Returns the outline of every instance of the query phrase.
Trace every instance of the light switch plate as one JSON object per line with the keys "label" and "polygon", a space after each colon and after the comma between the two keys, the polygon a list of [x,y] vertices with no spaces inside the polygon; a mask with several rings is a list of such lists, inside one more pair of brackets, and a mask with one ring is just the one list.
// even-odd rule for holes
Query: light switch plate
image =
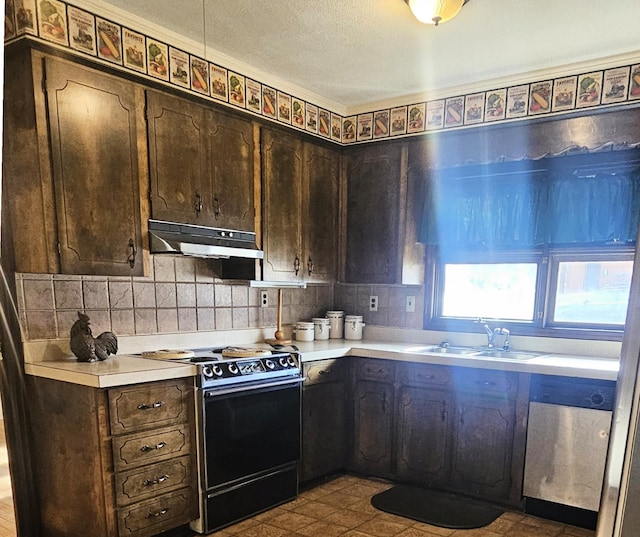
{"label": "light switch plate", "polygon": [[415,296],[410,295],[412,296],[406,296],[406,312],[415,312]]}
{"label": "light switch plate", "polygon": [[378,296],[376,295],[372,295],[370,296],[369,307],[369,311],[377,311],[378,309]]}

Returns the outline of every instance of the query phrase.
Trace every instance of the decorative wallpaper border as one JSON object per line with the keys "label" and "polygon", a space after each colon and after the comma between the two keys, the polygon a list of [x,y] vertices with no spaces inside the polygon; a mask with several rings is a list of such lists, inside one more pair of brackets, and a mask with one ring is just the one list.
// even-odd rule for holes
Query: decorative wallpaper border
{"label": "decorative wallpaper border", "polygon": [[618,105],[640,103],[640,63],[582,73],[430,101],[426,101],[344,117],[247,76],[177,48],[168,43],[59,0],[5,0],[5,44],[24,36],[30,36],[70,49],[73,53],[94,57],[120,68],[152,79],[199,96],[344,145],[448,130],[462,127],[483,126],[502,122]]}

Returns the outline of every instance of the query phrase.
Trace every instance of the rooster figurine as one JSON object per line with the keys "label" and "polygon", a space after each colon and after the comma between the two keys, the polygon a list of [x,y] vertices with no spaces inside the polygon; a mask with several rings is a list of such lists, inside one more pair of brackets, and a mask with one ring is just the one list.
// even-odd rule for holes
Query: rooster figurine
{"label": "rooster figurine", "polygon": [[71,350],[79,362],[93,362],[98,360],[103,361],[107,359],[110,354],[116,354],[118,349],[117,337],[111,332],[104,332],[94,339],[90,326],[90,317],[78,311],[78,319],[72,326],[70,332],[70,346]]}

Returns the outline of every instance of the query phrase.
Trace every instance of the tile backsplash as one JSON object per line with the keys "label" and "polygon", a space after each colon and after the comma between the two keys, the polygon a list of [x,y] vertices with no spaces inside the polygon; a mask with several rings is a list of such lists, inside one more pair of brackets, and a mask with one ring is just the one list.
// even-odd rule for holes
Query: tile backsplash
{"label": "tile backsplash", "polygon": [[[268,289],[268,307],[260,306],[260,288],[250,288],[244,283],[216,280],[206,260],[179,256],[157,255],[153,257],[152,274],[148,277],[110,277],[16,273],[17,305],[25,340],[67,338],[78,311],[84,311],[90,318],[94,334],[109,330],[119,335],[136,335],[271,327],[276,325],[277,289]],[[422,329],[424,291],[420,286],[361,285],[348,284],[309,284],[306,289],[283,289],[282,323],[287,325],[316,316],[323,316],[328,309],[342,309],[347,314],[362,314],[366,324]],[[405,312],[407,295],[416,296],[415,313]],[[369,312],[369,295],[378,295],[378,312]]]}

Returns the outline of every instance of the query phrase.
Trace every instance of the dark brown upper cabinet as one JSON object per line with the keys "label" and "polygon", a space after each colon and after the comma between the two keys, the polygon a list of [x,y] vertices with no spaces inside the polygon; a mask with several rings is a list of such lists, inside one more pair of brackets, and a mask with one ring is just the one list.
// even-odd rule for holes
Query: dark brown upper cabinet
{"label": "dark brown upper cabinet", "polygon": [[5,85],[5,95],[8,103],[5,127],[13,134],[5,137],[5,190],[8,194],[8,226],[16,271],[76,274],[123,275],[143,275],[146,260],[144,255],[141,198],[141,185],[147,185],[146,164],[147,158],[144,131],[144,97],[142,88],[125,80],[37,52],[25,49],[9,56],[8,64],[17,77],[10,77]]}
{"label": "dark brown upper cabinet", "polygon": [[346,243],[346,283],[399,283],[401,276],[399,270],[403,247],[400,243],[401,231],[401,202],[403,193],[402,148],[399,144],[375,145],[355,150],[349,154],[347,173],[347,220]]}
{"label": "dark brown upper cabinet", "polygon": [[266,280],[323,282],[335,279],[337,264],[339,217],[338,209],[340,166],[340,153],[326,147],[303,141],[294,136],[263,127],[261,141],[263,185],[263,247],[265,254],[263,266],[263,276]]}
{"label": "dark brown upper cabinet", "polygon": [[223,113],[194,103],[186,99],[155,91],[147,90],[147,113],[151,190],[151,212],[154,219],[198,225],[247,231],[255,231],[254,172],[254,153],[253,128],[250,121]]}

